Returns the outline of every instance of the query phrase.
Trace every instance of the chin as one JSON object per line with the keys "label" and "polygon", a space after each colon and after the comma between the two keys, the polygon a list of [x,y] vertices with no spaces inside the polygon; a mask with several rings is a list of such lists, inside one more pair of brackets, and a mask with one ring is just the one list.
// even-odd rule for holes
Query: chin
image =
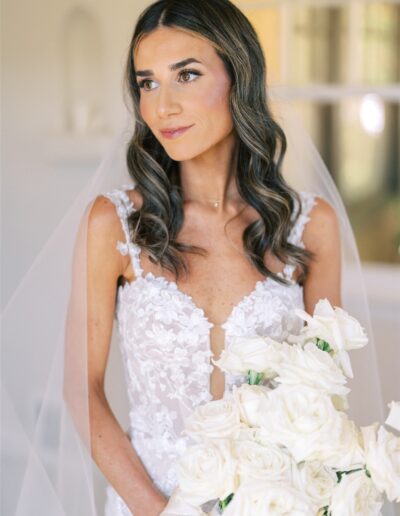
{"label": "chin", "polygon": [[183,148],[183,145],[181,149],[168,149],[164,147],[164,149],[167,154],[172,160],[177,161],[186,161],[195,158],[201,154],[201,152]]}

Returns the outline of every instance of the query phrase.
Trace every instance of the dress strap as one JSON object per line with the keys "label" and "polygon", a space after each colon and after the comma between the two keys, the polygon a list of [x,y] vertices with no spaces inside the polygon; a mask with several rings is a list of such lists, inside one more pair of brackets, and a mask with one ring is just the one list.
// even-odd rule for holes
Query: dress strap
{"label": "dress strap", "polygon": [[[301,212],[295,224],[292,229],[288,238],[288,242],[299,247],[306,248],[302,239],[305,225],[310,219],[309,215],[312,209],[317,202],[317,196],[315,193],[307,191],[300,191],[301,205]],[[292,276],[297,266],[287,263],[283,270],[284,276],[288,279],[293,281]],[[292,219],[293,221],[298,210],[298,205],[295,198],[295,208],[292,214]]]}
{"label": "dress strap", "polygon": [[143,272],[140,262],[140,256],[141,248],[131,240],[128,221],[129,215],[136,209],[126,192],[126,190],[132,189],[132,185],[123,185],[121,188],[112,190],[103,194],[102,195],[108,198],[115,205],[117,214],[121,222],[121,224],[125,237],[125,242],[118,241],[116,247],[117,250],[124,256],[129,253],[131,260],[132,268],[136,277],[142,276]]}

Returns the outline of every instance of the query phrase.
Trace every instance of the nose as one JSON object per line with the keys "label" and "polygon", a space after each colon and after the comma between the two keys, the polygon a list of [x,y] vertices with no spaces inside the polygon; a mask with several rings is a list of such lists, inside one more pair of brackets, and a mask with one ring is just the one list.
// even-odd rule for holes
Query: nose
{"label": "nose", "polygon": [[172,91],[172,88],[163,87],[159,87],[158,97],[157,104],[157,112],[160,118],[174,114],[180,113],[181,109],[177,98],[177,94]]}

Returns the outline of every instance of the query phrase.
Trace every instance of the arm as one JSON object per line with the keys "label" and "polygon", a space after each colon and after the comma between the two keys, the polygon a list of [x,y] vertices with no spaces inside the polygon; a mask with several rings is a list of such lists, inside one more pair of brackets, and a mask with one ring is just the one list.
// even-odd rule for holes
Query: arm
{"label": "arm", "polygon": [[135,516],[158,516],[167,503],[167,499],[155,486],[135,451],[130,441],[112,411],[106,398],[104,388],[105,373],[109,352],[114,317],[117,280],[127,266],[128,257],[123,257],[116,249],[117,240],[126,240],[113,204],[102,195],[95,199],[88,216],[87,235],[87,346],[88,368],[88,386],[91,452],[92,457],[109,482],[123,499]]}
{"label": "arm", "polygon": [[313,314],[314,308],[319,299],[326,298],[330,301],[331,305],[341,307],[341,242],[339,222],[335,210],[327,201],[320,197],[317,197],[317,203],[310,212],[310,219],[305,226],[303,237],[305,248],[315,252],[315,260],[310,261],[309,273],[304,283],[304,299],[305,309],[309,314]]}

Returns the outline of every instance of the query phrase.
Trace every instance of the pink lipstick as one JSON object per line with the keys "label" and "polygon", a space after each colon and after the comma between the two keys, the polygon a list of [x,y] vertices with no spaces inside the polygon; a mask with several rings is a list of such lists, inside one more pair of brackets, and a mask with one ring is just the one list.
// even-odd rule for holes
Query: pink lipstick
{"label": "pink lipstick", "polygon": [[160,131],[164,137],[170,139],[174,139],[178,137],[184,133],[191,127],[194,125],[193,123],[193,125],[184,127],[173,128],[169,129],[164,129],[160,130]]}

